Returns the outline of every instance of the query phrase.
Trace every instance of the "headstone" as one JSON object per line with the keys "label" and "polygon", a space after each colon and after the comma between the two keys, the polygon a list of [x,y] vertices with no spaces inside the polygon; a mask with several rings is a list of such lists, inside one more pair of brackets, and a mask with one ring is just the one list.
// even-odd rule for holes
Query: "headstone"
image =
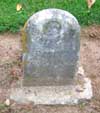
{"label": "headstone", "polygon": [[75,17],[70,14],[69,12],[58,9],[48,9],[41,11],[31,16],[27,22],[24,28],[23,38],[24,46],[23,46],[25,51],[24,52],[23,56],[24,76],[22,84],[19,88],[12,88],[10,96],[10,99],[14,100],[19,103],[25,103],[44,104],[49,105],[62,104],[66,104],[70,105],[77,104],[82,101],[91,99],[93,95],[92,93],[91,80],[85,76],[83,68],[79,64],[78,66],[79,59],[80,41],[79,37],[80,31],[80,27]]}
{"label": "headstone", "polygon": [[45,85],[43,86],[54,85],[65,85],[70,83],[71,81],[72,83],[73,78],[76,74],[78,67],[79,54],[80,44],[79,33],[80,35],[80,27],[77,20],[76,19],[73,15],[66,11],[58,9],[48,9],[41,11],[31,16],[28,20],[25,27],[26,41],[26,51],[23,56],[24,68],[24,85],[29,86],[38,86]]}

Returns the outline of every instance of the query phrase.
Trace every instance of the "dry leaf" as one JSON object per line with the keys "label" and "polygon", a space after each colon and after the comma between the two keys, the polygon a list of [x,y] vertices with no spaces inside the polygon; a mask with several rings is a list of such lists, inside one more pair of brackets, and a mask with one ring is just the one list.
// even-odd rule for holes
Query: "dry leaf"
{"label": "dry leaf", "polygon": [[10,105],[10,101],[11,100],[7,99],[6,98],[5,105],[9,106]]}
{"label": "dry leaf", "polygon": [[87,0],[88,8],[90,9],[92,6],[96,1],[97,0]]}
{"label": "dry leaf", "polygon": [[20,11],[22,9],[22,5],[21,4],[17,4],[16,9],[18,11]]}

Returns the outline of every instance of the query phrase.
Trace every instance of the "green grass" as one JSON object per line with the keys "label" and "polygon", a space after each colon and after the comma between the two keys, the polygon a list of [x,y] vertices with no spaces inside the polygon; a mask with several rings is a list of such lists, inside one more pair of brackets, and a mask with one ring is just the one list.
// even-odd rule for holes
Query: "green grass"
{"label": "green grass", "polygon": [[[96,0],[96,2],[92,8],[90,9],[92,10],[88,10],[86,2],[86,0],[0,0],[0,32],[9,30],[10,31],[15,32],[20,30],[20,29],[24,24],[29,17],[34,13],[40,10],[48,8],[58,8],[66,10],[72,13],[78,20],[81,26],[82,25],[99,24],[100,24],[100,0]],[[23,7],[21,11],[16,11],[16,5],[19,3],[21,3]]]}

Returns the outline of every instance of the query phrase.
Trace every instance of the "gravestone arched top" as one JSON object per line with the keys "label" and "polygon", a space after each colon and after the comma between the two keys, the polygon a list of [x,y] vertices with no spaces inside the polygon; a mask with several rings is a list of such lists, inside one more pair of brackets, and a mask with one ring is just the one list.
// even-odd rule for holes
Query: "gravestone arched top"
{"label": "gravestone arched top", "polygon": [[[54,23],[54,21],[58,21],[56,22],[63,24],[68,24],[71,28],[75,29],[79,29],[79,25],[77,20],[72,14],[67,11],[66,11],[59,9],[51,8],[53,9],[46,9],[38,12],[34,14],[28,19],[27,24],[28,24],[27,27],[29,25],[30,27],[30,22],[33,22],[33,24],[42,26],[44,23],[48,23],[51,19]],[[42,31],[42,28],[41,29]]]}
{"label": "gravestone arched top", "polygon": [[[39,41],[38,46],[40,42],[41,49],[42,47],[43,49],[45,44],[45,51],[49,51],[47,49],[51,50],[50,49],[50,47],[52,52],[54,50],[53,47],[57,49],[55,50],[58,50],[62,48],[63,50],[64,46],[63,48],[64,45],[61,45],[61,41],[64,41],[65,39],[66,38],[66,39],[71,38],[75,38],[75,37],[79,38],[79,36],[76,36],[79,34],[80,30],[80,28],[77,20],[73,15],[66,11],[59,9],[47,9],[40,11],[37,13],[33,15],[28,19],[25,30],[28,39],[27,39],[29,43],[33,41],[34,44],[34,40],[38,41],[38,43]],[[29,49],[29,44],[28,47]],[[65,36],[66,34],[66,37]]]}

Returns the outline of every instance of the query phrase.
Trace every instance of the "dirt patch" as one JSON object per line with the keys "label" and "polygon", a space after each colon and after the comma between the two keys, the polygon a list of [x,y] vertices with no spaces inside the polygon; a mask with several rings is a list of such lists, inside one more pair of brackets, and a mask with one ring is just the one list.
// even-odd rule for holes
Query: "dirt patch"
{"label": "dirt patch", "polygon": [[[99,89],[100,83],[100,26],[89,26],[91,27],[82,28],[81,33],[81,46],[80,59],[83,66],[88,77],[92,79],[93,93],[94,95],[90,102],[87,103],[74,106],[70,106],[66,105],[62,106],[61,105],[51,106],[45,106],[41,105],[33,106],[31,104],[26,106],[27,105],[17,105],[17,104],[12,102],[11,106],[2,108],[1,106],[0,109],[0,113],[27,113],[27,112],[31,113],[35,112],[33,113],[100,113],[100,87]],[[20,34],[16,34],[6,33],[0,35],[0,103],[3,104],[8,95],[8,89],[13,86],[11,85],[22,76],[21,59],[21,51],[22,53],[21,45]]]}

